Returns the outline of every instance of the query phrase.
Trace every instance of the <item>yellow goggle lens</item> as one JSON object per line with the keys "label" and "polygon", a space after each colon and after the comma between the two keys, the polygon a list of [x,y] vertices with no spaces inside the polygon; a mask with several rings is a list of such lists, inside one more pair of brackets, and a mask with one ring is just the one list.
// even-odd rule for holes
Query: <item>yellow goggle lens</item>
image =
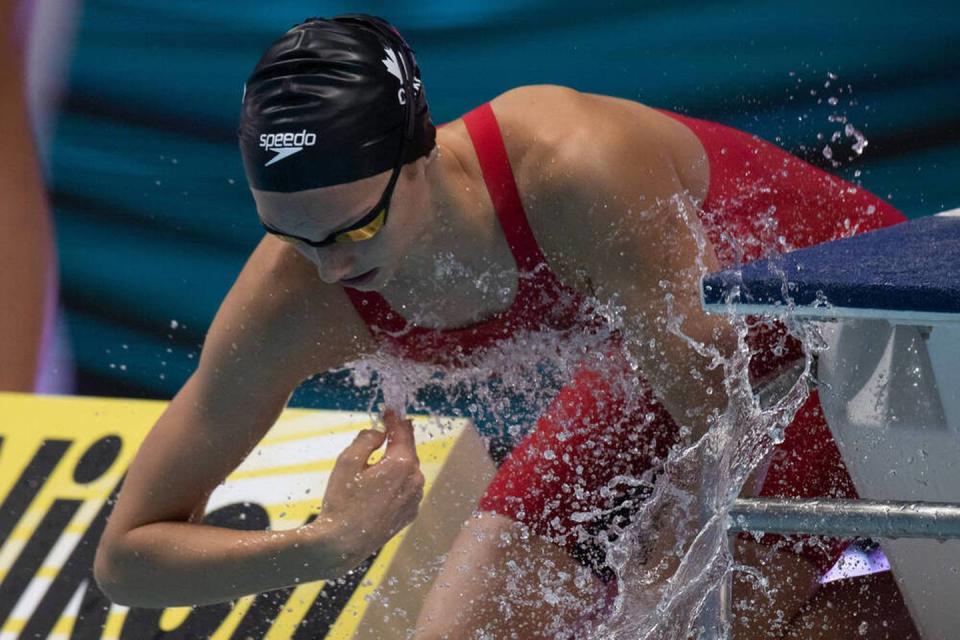
{"label": "yellow goggle lens", "polygon": [[369,240],[379,232],[384,224],[386,213],[386,209],[382,209],[378,215],[368,224],[360,228],[340,233],[335,236],[336,243],[355,242]]}

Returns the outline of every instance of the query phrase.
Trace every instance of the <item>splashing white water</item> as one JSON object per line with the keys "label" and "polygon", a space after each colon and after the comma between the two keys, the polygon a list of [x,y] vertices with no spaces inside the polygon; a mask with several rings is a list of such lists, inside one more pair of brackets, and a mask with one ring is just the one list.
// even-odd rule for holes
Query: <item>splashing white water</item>
{"label": "splashing white water", "polygon": [[[816,340],[809,327],[791,326],[792,333],[808,346],[804,360],[785,388],[768,400],[751,382],[748,365],[752,354],[747,338],[751,325],[745,318],[733,321],[738,347],[728,357],[682,333],[682,319],[672,308],[662,325],[723,371],[727,405],[700,440],[689,442],[690,429],[680,424],[680,440],[658,467],[638,476],[617,475],[603,489],[613,496],[631,488],[653,488],[648,498],[635,511],[629,522],[617,521],[600,537],[608,566],[616,575],[618,592],[610,610],[588,635],[595,638],[660,640],[696,638],[710,639],[729,638],[730,630],[716,610],[718,597],[734,572],[753,572],[759,589],[764,589],[762,570],[737,565],[729,547],[727,525],[729,510],[755,469],[767,458],[809,394],[810,371]],[[616,299],[588,299],[582,309],[605,319],[602,330],[519,333],[453,368],[417,363],[381,351],[348,367],[357,386],[377,385],[387,406],[437,414],[438,398],[446,413],[461,414],[487,426],[486,432],[516,443],[553,400],[561,387],[586,363],[599,368],[614,355],[631,364],[617,382],[626,392],[626,415],[645,405],[651,390],[635,372],[639,369],[630,351],[631,344],[656,339],[638,329]],[[573,608],[571,580],[532,559],[529,564],[512,566],[507,593],[502,594],[501,614],[509,618],[524,579],[537,584],[534,598]],[[704,275],[707,240],[694,212],[681,208],[699,248],[695,268]],[[593,509],[574,513],[572,520],[585,529],[614,510]],[[557,638],[571,637],[572,630],[559,628],[544,620],[542,629]],[[436,266],[444,274],[459,273],[451,255]],[[482,274],[477,286],[502,281],[504,274]],[[619,352],[611,353],[611,344],[616,344]]]}
{"label": "splashing white water", "polygon": [[[608,548],[608,559],[617,572],[620,587],[613,612],[597,629],[596,638],[657,640],[699,638],[706,640],[728,638],[731,631],[720,608],[730,605],[719,598],[734,571],[743,570],[732,556],[727,532],[728,512],[754,470],[768,457],[774,446],[783,440],[784,431],[808,396],[813,350],[807,349],[800,371],[786,372],[781,380],[788,379],[789,389],[767,394],[752,385],[748,367],[752,352],[748,344],[749,322],[742,318],[733,320],[738,346],[729,358],[683,334],[676,317],[666,323],[670,331],[686,340],[691,347],[723,368],[727,405],[700,440],[672,450],[653,493],[621,537]],[[700,275],[707,273],[703,258],[707,243],[701,226],[692,219],[687,221],[699,247],[697,265]],[[808,345],[816,342],[809,327],[794,326],[792,331]],[[781,273],[783,292],[787,294],[786,275]]]}

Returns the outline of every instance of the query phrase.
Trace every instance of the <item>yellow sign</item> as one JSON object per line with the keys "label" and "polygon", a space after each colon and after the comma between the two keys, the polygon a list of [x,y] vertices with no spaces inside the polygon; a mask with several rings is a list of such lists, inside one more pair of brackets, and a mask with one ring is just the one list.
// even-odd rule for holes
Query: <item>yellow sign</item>
{"label": "yellow sign", "polygon": [[[220,640],[350,638],[367,605],[367,598],[383,577],[404,533],[394,538],[368,563],[338,581],[309,583],[243,598],[231,603],[161,610],[128,608],[110,603],[93,582],[92,565],[96,547],[123,474],[145,436],[165,407],[164,402],[70,397],[48,397],[0,393],[0,640],[23,638],[138,640],[159,637]],[[371,423],[368,414],[327,411],[287,410],[252,454],[209,499],[205,521],[216,526],[249,529],[285,529],[303,525],[318,509],[334,459],[358,431]],[[414,418],[418,448],[428,492],[464,423],[460,421]]]}

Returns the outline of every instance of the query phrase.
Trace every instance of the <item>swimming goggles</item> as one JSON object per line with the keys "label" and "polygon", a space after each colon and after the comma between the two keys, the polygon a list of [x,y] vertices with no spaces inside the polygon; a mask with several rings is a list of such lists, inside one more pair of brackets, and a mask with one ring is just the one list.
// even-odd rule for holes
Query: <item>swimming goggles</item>
{"label": "swimming goggles", "polygon": [[[377,205],[367,214],[355,223],[344,229],[333,232],[323,239],[318,241],[279,230],[261,221],[261,226],[269,233],[284,241],[301,243],[316,248],[325,247],[337,243],[349,243],[366,241],[377,235],[385,224],[388,214],[390,201],[399,175],[399,167],[395,167],[385,191]],[[401,154],[403,144],[401,142]]]}

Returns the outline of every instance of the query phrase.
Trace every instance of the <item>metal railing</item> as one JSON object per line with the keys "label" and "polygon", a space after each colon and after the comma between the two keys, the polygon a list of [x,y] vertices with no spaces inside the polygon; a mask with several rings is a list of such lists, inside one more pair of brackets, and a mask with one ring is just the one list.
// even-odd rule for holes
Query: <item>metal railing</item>
{"label": "metal railing", "polygon": [[[834,499],[742,498],[734,501],[729,514],[728,532],[802,534],[844,537],[960,539],[960,504],[952,503]],[[699,617],[701,631],[700,638],[707,640],[723,637],[731,632],[732,581],[728,575],[715,593],[707,602]]]}
{"label": "metal railing", "polygon": [[818,499],[746,498],[736,500],[730,512],[730,531],[760,531],[774,533],[800,533],[838,537],[921,538],[947,539],[960,537],[960,504],[928,502],[880,501],[837,499]]}

